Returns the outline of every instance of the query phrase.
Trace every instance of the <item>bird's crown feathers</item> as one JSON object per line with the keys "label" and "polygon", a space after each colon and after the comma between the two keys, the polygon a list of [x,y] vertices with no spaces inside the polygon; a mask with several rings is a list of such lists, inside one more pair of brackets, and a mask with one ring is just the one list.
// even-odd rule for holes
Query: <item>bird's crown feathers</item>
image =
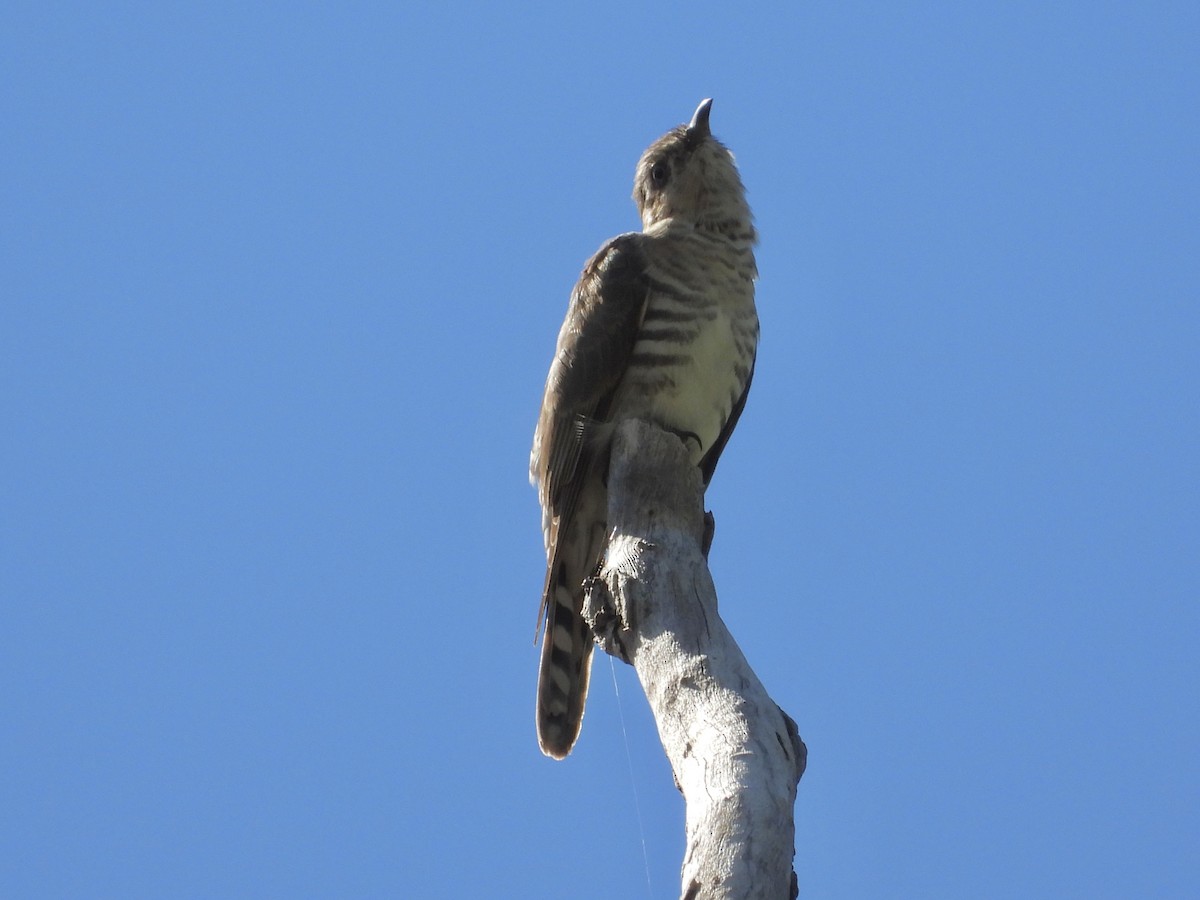
{"label": "bird's crown feathers", "polygon": [[709,120],[712,100],[702,101],[689,124],[676,127],[650,145],[643,154],[637,166],[633,196],[642,219],[644,230],[672,219],[700,229],[722,232],[733,238],[753,238],[753,227],[744,189],[732,153],[710,133]]}

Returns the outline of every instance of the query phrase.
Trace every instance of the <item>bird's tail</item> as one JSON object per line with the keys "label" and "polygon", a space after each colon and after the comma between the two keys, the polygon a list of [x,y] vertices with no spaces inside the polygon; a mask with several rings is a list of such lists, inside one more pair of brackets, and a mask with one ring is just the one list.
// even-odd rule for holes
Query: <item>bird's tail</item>
{"label": "bird's tail", "polygon": [[583,593],[582,578],[571,578],[564,560],[554,559],[549,568],[543,601],[546,609],[546,624],[543,640],[537,692],[537,731],[540,748],[547,755],[557,759],[566,758],[578,737],[588,690],[593,642],[591,631],[582,615]]}

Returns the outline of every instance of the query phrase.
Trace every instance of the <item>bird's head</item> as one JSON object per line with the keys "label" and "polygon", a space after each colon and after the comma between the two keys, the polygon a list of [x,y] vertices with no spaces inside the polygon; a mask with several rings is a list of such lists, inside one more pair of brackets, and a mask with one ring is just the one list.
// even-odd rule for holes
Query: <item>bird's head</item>
{"label": "bird's head", "polygon": [[745,199],[745,193],[732,155],[727,148],[712,136],[709,125],[712,100],[706,99],[700,103],[690,123],[676,127],[652,144],[642,155],[636,171],[633,195],[645,229],[668,220],[686,222],[699,229],[720,232],[733,239],[754,241],[754,233],[751,214]]}

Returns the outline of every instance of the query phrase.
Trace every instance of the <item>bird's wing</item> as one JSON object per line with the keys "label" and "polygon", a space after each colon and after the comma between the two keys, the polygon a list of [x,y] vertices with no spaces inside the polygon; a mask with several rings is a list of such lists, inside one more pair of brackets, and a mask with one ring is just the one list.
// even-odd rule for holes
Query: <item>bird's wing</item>
{"label": "bird's wing", "polygon": [[747,399],[754,373],[754,360],[751,360],[750,366],[743,389],[720,433],[716,440],[705,454],[700,463],[704,484],[706,488],[713,476],[718,460],[742,413]]}
{"label": "bird's wing", "polygon": [[597,442],[590,439],[597,425],[608,420],[613,394],[625,372],[640,329],[650,291],[641,235],[632,232],[609,241],[588,262],[572,294],[548,378],[531,456],[531,479],[538,486],[548,543],[551,527],[565,528],[571,518],[581,482],[593,461]]}

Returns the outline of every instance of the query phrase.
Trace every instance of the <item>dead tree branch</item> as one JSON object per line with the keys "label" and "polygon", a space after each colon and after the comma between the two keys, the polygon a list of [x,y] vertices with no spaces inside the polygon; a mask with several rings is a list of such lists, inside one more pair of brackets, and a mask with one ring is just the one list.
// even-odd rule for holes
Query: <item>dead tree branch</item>
{"label": "dead tree branch", "polygon": [[706,528],[700,472],[690,463],[681,440],[645,422],[623,422],[615,436],[608,481],[610,541],[603,570],[584,610],[603,648],[634,665],[656,720],[661,740],[686,803],[687,846],[682,869],[682,897],[699,900],[796,897],[793,812],[797,786],[805,767],[806,749],[792,720],[772,701],[719,616],[715,590],[702,549]]}

